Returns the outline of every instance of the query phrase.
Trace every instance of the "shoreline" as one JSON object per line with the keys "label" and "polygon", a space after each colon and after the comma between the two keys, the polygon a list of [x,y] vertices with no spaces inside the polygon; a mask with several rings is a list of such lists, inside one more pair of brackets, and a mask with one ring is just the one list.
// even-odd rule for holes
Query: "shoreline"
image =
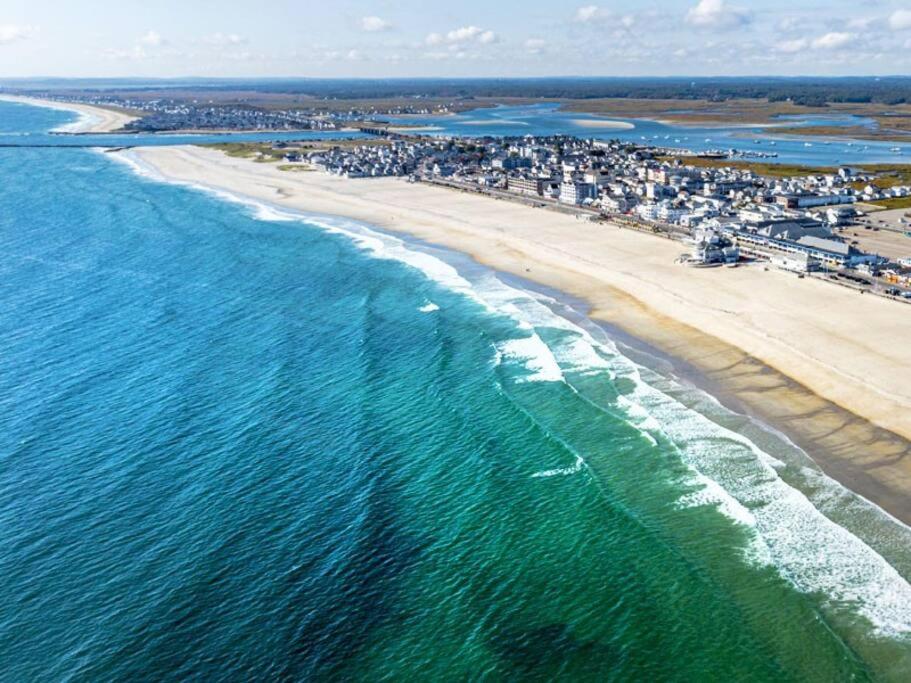
{"label": "shoreline", "polygon": [[80,118],[71,123],[65,124],[52,131],[56,133],[69,134],[91,134],[116,132],[128,123],[134,121],[136,117],[110,109],[79,103],[60,102],[24,96],[0,94],[0,101],[6,101],[62,111],[78,113]]}
{"label": "shoreline", "polygon": [[894,368],[911,367],[911,350],[894,348],[882,339],[911,338],[911,323],[893,301],[878,301],[812,281],[749,268],[693,271],[672,264],[682,246],[619,228],[600,226],[506,202],[389,178],[350,180],[313,173],[292,175],[271,167],[197,147],[137,148],[130,152],[168,179],[193,183],[311,213],[342,215],[469,255],[481,264],[567,294],[587,303],[589,317],[641,341],[705,379],[703,386],[738,410],[779,430],[809,454],[827,474],[906,524],[911,522],[911,465],[909,451],[911,392]]}

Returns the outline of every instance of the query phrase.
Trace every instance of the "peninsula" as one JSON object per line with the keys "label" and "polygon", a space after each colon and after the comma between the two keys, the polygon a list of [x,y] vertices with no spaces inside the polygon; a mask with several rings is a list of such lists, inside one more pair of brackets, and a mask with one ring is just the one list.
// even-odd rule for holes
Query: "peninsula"
{"label": "peninsula", "polygon": [[25,96],[2,94],[0,100],[20,103],[78,113],[80,118],[72,124],[68,124],[55,132],[76,133],[107,133],[117,131],[138,118],[118,109],[85,104],[78,102],[59,102],[54,100],[33,98]]}

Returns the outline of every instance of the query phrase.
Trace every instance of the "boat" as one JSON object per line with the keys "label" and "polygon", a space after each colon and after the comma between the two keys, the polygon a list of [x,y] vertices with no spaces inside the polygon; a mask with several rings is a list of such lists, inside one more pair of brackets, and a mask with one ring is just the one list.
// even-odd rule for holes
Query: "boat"
{"label": "boat", "polygon": [[805,145],[803,146],[807,147],[811,147],[814,145],[811,143],[807,142],[803,144]]}

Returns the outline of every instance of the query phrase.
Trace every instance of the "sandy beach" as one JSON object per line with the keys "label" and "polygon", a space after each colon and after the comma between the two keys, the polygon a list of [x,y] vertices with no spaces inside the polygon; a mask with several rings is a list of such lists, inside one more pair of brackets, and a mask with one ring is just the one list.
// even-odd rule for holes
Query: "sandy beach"
{"label": "sandy beach", "polygon": [[27,97],[7,95],[0,95],[0,100],[14,102],[64,111],[77,112],[80,116],[77,121],[60,127],[54,132],[67,133],[106,133],[118,130],[137,118],[124,113],[111,109],[77,103],[63,102]]}
{"label": "sandy beach", "polygon": [[775,426],[808,451],[827,473],[907,523],[911,521],[911,462],[908,458],[911,433],[911,346],[911,307],[817,281],[755,267],[732,269],[686,269],[673,263],[685,246],[657,237],[472,194],[390,178],[348,180],[314,172],[291,173],[201,147],[142,148],[129,152],[167,178],[199,184],[308,212],[342,215],[470,254],[481,263],[562,291],[589,302],[592,316],[668,355],[682,374],[692,373],[700,383],[732,406]]}
{"label": "sandy beach", "polygon": [[596,119],[572,119],[571,122],[575,125],[586,128],[599,129],[626,130],[631,130],[635,128],[634,124],[628,122],[618,121],[606,119],[602,120]]}

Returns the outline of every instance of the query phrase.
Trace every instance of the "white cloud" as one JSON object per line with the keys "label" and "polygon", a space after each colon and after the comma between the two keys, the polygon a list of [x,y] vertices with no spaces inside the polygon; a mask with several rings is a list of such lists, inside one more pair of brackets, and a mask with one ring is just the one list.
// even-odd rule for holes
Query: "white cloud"
{"label": "white cloud", "polygon": [[239,52],[230,52],[220,57],[221,58],[225,58],[236,61],[243,62],[261,61],[264,59],[264,55],[252,53],[246,50]]}
{"label": "white cloud", "polygon": [[858,17],[852,19],[848,22],[847,27],[852,30],[865,31],[870,29],[879,21],[873,17]]}
{"label": "white cloud", "polygon": [[588,23],[602,20],[608,18],[611,14],[609,10],[600,7],[596,5],[586,5],[578,8],[575,15],[575,21],[582,23]]}
{"label": "white cloud", "polygon": [[784,32],[790,33],[795,31],[803,25],[801,21],[798,17],[788,16],[781,19],[778,23],[778,30]]}
{"label": "white cloud", "polygon": [[234,33],[224,33],[218,32],[204,38],[203,41],[208,44],[221,47],[241,45],[247,43],[246,38]]}
{"label": "white cloud", "polygon": [[831,32],[812,40],[812,46],[814,49],[827,50],[832,50],[842,48],[856,38],[853,34],[842,32]]}
{"label": "white cloud", "polygon": [[482,44],[489,44],[497,42],[498,36],[492,31],[483,29],[473,25],[452,29],[444,35],[439,33],[431,33],[424,39],[427,45],[435,46],[443,44],[457,45],[470,42],[474,42]]}
{"label": "white cloud", "polygon": [[148,30],[139,40],[140,44],[152,47],[158,47],[164,45],[166,42],[162,36],[157,32],[153,30]]}
{"label": "white cloud", "polygon": [[741,8],[728,6],[724,0],[700,0],[698,4],[687,12],[686,22],[694,26],[713,28],[731,28],[748,24],[753,20],[749,11]]}
{"label": "white cloud", "polygon": [[4,24],[0,24],[0,45],[12,43],[21,40],[32,38],[37,31],[36,27],[24,25]]}
{"label": "white cloud", "polygon": [[790,54],[796,53],[804,50],[808,47],[808,43],[807,39],[801,38],[802,39],[797,39],[779,42],[775,46],[775,50],[778,52]]}
{"label": "white cloud", "polygon": [[476,26],[466,26],[448,32],[446,36],[449,42],[462,42],[473,39],[478,36],[484,31]]}
{"label": "white cloud", "polygon": [[546,41],[542,39],[532,38],[533,39],[528,39],[524,42],[524,46],[527,52],[534,55],[540,54],[546,46]]}
{"label": "white cloud", "polygon": [[329,50],[322,53],[322,57],[324,60],[335,61],[350,61],[354,62],[365,61],[369,58],[359,50],[355,49],[351,49],[346,51],[333,50]]}
{"label": "white cloud", "polygon": [[127,50],[115,49],[109,49],[104,52],[105,56],[112,59],[123,60],[130,60],[137,61],[146,59],[147,55],[144,49],[140,45],[136,45],[131,49]]}
{"label": "white cloud", "polygon": [[894,30],[905,30],[911,28],[911,10],[906,10],[905,9],[896,11],[889,17],[889,26]]}
{"label": "white cloud", "polygon": [[361,27],[363,31],[370,32],[378,32],[390,30],[393,27],[391,23],[377,16],[366,16],[361,19]]}

